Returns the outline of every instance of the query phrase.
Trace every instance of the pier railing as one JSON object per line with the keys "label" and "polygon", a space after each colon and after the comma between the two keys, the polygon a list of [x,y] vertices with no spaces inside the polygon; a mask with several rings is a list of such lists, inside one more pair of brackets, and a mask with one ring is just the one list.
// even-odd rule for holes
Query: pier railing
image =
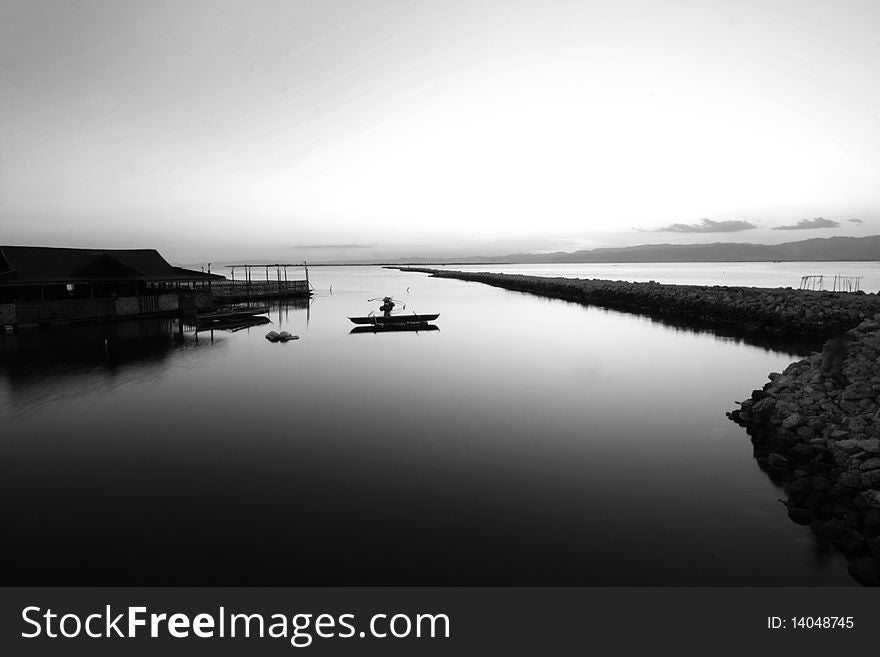
{"label": "pier railing", "polygon": [[[837,274],[832,277],[828,276],[829,281],[831,284],[831,291],[836,292],[856,292],[860,290],[860,282],[863,277],[857,276],[848,276]],[[810,275],[806,276],[802,276],[799,289],[808,290],[821,291],[826,289],[826,276],[822,275]]]}
{"label": "pier railing", "polygon": [[211,284],[211,291],[216,301],[227,301],[247,299],[268,298],[304,297],[310,296],[310,286],[307,280],[272,280],[264,281],[243,280],[239,281],[228,281]]}

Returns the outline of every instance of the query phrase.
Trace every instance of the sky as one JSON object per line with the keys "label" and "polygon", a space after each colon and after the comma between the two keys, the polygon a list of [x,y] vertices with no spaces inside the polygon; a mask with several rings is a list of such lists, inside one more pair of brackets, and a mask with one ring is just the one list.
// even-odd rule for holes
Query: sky
{"label": "sky", "polygon": [[0,0],[0,243],[107,248],[154,247],[177,263],[242,259],[351,260],[419,255],[457,256],[564,250],[649,243],[730,241],[764,243],[880,232],[880,3],[873,0],[369,0]]}

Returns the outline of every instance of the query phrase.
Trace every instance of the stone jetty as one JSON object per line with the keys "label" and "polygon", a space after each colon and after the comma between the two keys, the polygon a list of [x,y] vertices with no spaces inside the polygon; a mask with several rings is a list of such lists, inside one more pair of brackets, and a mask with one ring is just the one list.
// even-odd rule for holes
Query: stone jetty
{"label": "stone jetty", "polygon": [[880,321],[869,320],[827,342],[823,350],[792,364],[781,373],[772,373],[763,389],[756,391],[728,416],[746,429],[751,437],[758,462],[772,480],[784,487],[789,517],[799,524],[809,525],[814,533],[847,555],[851,576],[865,585],[880,585]]}
{"label": "stone jetty", "polygon": [[880,297],[873,294],[799,290],[788,288],[764,288],[676,285],[590,279],[572,279],[478,272],[449,271],[417,267],[399,267],[403,270],[429,273],[433,276],[477,282],[507,289],[671,320],[687,320],[714,327],[729,327],[744,332],[768,335],[827,339],[853,327],[880,312]]}
{"label": "stone jetty", "polygon": [[707,327],[736,328],[747,333],[800,338],[807,336],[825,340],[822,350],[792,364],[781,373],[770,373],[769,382],[741,403],[741,408],[728,413],[729,418],[745,428],[752,441],[757,462],[773,481],[784,488],[789,518],[798,524],[809,525],[820,541],[833,545],[848,558],[850,575],[864,585],[880,585],[880,297],[874,294],[821,292],[808,290],[676,285],[600,280],[588,280],[407,268],[436,276],[478,282],[513,290],[657,317],[698,322]]}

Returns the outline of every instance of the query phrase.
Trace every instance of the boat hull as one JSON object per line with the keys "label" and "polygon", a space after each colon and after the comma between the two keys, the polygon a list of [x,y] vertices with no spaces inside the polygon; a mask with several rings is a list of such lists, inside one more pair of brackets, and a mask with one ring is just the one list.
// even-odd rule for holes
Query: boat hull
{"label": "boat hull", "polygon": [[201,322],[197,327],[195,331],[199,332],[219,330],[236,330],[253,326],[258,326],[263,324],[272,323],[269,318],[261,316],[250,316],[235,319],[221,320],[202,324]]}
{"label": "boat hull", "polygon": [[237,308],[221,311],[196,314],[196,324],[200,327],[209,327],[216,324],[243,321],[265,314],[269,312],[269,307],[261,307],[257,308]]}
{"label": "boat hull", "polygon": [[415,325],[424,324],[430,321],[436,320],[440,314],[412,314],[410,315],[394,315],[389,317],[381,316],[348,317],[354,324],[383,326],[398,325],[407,325],[411,324]]}

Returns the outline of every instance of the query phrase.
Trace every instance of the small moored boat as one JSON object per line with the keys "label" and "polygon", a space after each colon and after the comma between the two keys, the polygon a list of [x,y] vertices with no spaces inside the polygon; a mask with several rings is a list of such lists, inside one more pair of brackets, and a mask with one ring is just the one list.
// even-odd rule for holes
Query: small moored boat
{"label": "small moored boat", "polygon": [[435,314],[418,314],[414,313],[409,315],[394,315],[390,316],[372,315],[361,317],[349,317],[350,321],[355,324],[364,325],[390,325],[423,324],[435,320],[439,317],[439,313]]}
{"label": "small moored boat", "polygon": [[245,316],[247,317],[233,318],[225,320],[212,321],[211,323],[199,324],[196,328],[196,332],[202,332],[220,330],[232,331],[233,332],[255,326],[270,323],[269,318],[262,316]]}
{"label": "small moored boat", "polygon": [[236,307],[210,312],[200,313],[195,316],[197,326],[201,328],[210,327],[213,325],[224,324],[232,322],[243,321],[265,314],[270,310],[269,307],[249,308]]}

